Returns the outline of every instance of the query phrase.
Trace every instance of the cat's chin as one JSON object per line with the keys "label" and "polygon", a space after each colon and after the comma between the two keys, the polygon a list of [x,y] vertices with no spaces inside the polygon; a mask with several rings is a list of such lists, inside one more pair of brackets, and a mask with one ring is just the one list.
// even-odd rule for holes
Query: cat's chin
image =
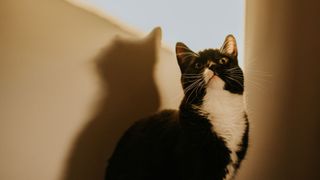
{"label": "cat's chin", "polygon": [[213,76],[209,78],[207,85],[208,88],[212,89],[223,90],[225,85],[225,83],[220,77],[216,75],[211,75]]}

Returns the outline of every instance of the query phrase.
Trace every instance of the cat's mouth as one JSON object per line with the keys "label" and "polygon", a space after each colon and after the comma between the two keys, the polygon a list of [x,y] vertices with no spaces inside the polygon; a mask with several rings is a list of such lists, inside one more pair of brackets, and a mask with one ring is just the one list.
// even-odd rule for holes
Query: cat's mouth
{"label": "cat's mouth", "polygon": [[212,70],[207,69],[204,73],[205,77],[205,81],[207,85],[211,84],[218,79],[219,79],[218,73]]}
{"label": "cat's mouth", "polygon": [[213,80],[216,75],[213,74],[209,79],[208,82],[209,84],[211,80]]}
{"label": "cat's mouth", "polygon": [[214,79],[218,77],[216,73],[212,73],[211,77],[209,77],[207,84],[208,82],[208,84],[214,80]]}
{"label": "cat's mouth", "polygon": [[212,72],[209,77],[207,83],[208,84],[210,84],[214,82],[215,81],[219,80],[220,78],[218,73],[216,72]]}

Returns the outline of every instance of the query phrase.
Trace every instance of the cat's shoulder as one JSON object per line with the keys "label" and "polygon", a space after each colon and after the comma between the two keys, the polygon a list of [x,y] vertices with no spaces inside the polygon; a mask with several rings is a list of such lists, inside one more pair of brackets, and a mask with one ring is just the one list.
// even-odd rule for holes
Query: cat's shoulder
{"label": "cat's shoulder", "polygon": [[176,110],[171,109],[167,109],[165,110],[159,111],[146,117],[141,119],[136,122],[135,122],[134,126],[145,125],[154,125],[160,123],[160,124],[165,123],[169,123],[176,122],[178,119],[178,111]]}
{"label": "cat's shoulder", "polygon": [[149,118],[154,119],[152,118],[157,119],[163,119],[163,120],[167,119],[171,119],[173,120],[177,118],[178,116],[178,110],[169,109],[165,109],[165,110],[160,111],[154,114]]}
{"label": "cat's shoulder", "polygon": [[134,123],[126,132],[123,137],[124,138],[135,139],[139,139],[143,138],[152,139],[156,136],[158,137],[163,132],[172,130],[174,131],[178,129],[179,129],[178,116],[178,111],[176,110],[162,110],[139,120]]}

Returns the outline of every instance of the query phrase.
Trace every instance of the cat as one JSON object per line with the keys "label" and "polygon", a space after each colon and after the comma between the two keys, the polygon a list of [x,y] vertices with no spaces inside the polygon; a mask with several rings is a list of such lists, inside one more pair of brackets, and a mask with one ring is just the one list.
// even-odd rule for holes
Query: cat
{"label": "cat", "polygon": [[137,122],[128,129],[120,140],[109,162],[106,172],[105,180],[227,180],[234,179],[238,169],[247,152],[249,137],[249,122],[246,112],[243,94],[244,90],[244,82],[243,73],[238,63],[237,54],[238,56],[236,41],[233,35],[227,35],[221,49],[206,49],[197,53],[194,52],[184,44],[179,41],[176,45],[176,54],[181,73],[181,81],[184,92],[184,97],[181,102],[179,110],[164,110]]}

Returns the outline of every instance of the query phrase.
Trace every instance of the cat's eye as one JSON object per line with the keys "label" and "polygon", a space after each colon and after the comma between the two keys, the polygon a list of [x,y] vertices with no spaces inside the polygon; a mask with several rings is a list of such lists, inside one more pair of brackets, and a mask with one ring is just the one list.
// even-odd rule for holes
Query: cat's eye
{"label": "cat's eye", "polygon": [[226,58],[222,58],[220,59],[219,60],[219,64],[227,64],[228,63],[228,59]]}
{"label": "cat's eye", "polygon": [[195,63],[195,67],[196,69],[200,69],[204,66],[200,63]]}

